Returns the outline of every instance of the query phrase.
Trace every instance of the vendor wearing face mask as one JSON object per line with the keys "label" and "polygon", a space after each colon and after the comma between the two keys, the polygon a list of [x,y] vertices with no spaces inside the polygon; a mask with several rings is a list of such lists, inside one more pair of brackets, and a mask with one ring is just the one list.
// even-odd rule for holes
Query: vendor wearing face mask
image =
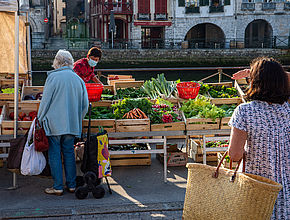
{"label": "vendor wearing face mask", "polygon": [[101,58],[102,54],[102,52],[99,48],[95,47],[92,47],[88,52],[87,56],[88,57],[77,60],[74,64],[73,70],[82,78],[85,83],[87,83],[91,80],[95,82],[96,83],[102,83],[99,79],[94,73],[94,69],[98,62]]}

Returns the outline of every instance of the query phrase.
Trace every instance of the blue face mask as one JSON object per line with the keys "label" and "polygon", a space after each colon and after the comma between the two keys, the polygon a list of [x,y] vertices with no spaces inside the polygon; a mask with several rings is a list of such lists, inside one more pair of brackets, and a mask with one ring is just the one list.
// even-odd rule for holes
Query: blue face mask
{"label": "blue face mask", "polygon": [[88,63],[91,67],[95,67],[96,66],[98,62],[91,59],[90,60],[89,58]]}

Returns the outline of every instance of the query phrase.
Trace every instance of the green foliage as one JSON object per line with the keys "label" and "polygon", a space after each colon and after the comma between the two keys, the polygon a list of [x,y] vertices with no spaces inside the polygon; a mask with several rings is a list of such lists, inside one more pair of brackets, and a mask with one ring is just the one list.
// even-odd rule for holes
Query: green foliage
{"label": "green foliage", "polygon": [[234,111],[237,106],[237,105],[234,104],[230,105],[222,104],[224,105],[219,106],[219,108],[223,109],[225,112],[225,117],[231,117]]}
{"label": "green foliage", "polygon": [[180,110],[182,110],[183,111],[186,118],[211,118],[214,120],[217,118],[221,118],[225,116],[225,111],[222,109],[210,103],[210,100],[204,96],[198,95],[194,100],[190,100],[184,103]]}
{"label": "green foliage", "polygon": [[149,100],[145,98],[141,98],[133,99],[126,98],[122,100],[120,100],[115,104],[112,105],[112,106],[114,110],[114,117],[117,119],[121,119],[125,113],[130,112],[128,111],[135,109],[133,108],[138,108],[142,111],[148,116],[152,111],[152,105],[153,103],[149,101]]}
{"label": "green foliage", "polygon": [[151,78],[151,80],[146,80],[142,87],[143,89],[151,99],[155,99],[159,97],[161,97],[168,98],[173,97],[174,94],[178,94],[177,93],[176,85],[178,81],[167,81],[163,73],[157,75],[157,78]]}
{"label": "green foliage", "polygon": [[238,97],[238,95],[237,91],[234,87],[230,88],[223,85],[224,86],[215,86],[207,84],[201,83],[199,82],[201,85],[199,92],[199,94],[207,96],[208,94],[209,93],[212,98],[231,98]]}
{"label": "green foliage", "polygon": [[115,101],[116,100],[126,98],[139,98],[146,97],[148,96],[146,92],[141,88],[126,88],[124,89],[118,89],[117,91],[117,95],[114,96]]}
{"label": "green foliage", "polygon": [[[91,114],[91,119],[112,119],[114,118],[113,109],[108,107],[92,107]],[[89,114],[87,113],[85,117],[85,119],[89,119]]]}
{"label": "green foliage", "polygon": [[[2,88],[1,91],[1,93],[10,94],[14,93],[14,88]],[[19,87],[19,91],[20,93],[20,89]]]}

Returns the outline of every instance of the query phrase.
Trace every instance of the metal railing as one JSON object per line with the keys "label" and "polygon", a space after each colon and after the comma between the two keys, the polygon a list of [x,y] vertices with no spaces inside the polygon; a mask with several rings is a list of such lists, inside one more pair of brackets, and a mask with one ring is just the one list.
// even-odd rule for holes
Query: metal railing
{"label": "metal railing", "polygon": [[249,38],[203,38],[179,39],[150,38],[140,39],[114,39],[113,48],[112,47],[111,39],[104,41],[94,38],[62,38],[60,42],[56,42],[52,40],[46,41],[43,40],[40,44],[40,39],[32,38],[32,49],[56,49],[60,48],[67,49],[88,49],[93,46],[98,46],[105,49],[233,49],[254,48],[271,48],[290,49],[290,36],[273,36],[275,37],[263,38],[257,38],[253,37]]}

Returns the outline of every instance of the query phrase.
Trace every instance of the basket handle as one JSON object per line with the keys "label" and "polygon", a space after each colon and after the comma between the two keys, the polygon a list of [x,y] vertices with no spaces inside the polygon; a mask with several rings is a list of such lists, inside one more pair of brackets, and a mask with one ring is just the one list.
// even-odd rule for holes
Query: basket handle
{"label": "basket handle", "polygon": [[[244,163],[243,161],[243,167],[242,172],[245,173],[245,151],[243,154],[243,157],[239,160],[234,172],[234,173],[230,180],[231,182],[235,182],[234,181],[236,177],[237,172],[239,168],[240,164],[243,159]],[[228,154],[228,149],[224,154],[217,167],[215,171],[212,175],[213,178],[217,178],[219,174],[219,170],[225,158]],[[232,169],[232,160],[230,160],[230,169]]]}

